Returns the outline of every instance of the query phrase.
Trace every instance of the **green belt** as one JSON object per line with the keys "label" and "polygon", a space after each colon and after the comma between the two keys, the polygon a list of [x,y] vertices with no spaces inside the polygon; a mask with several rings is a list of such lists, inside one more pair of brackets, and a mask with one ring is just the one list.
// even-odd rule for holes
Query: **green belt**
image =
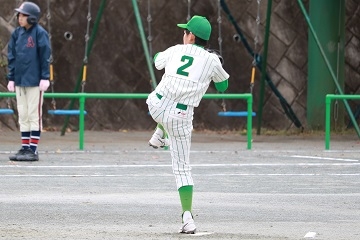
{"label": "green belt", "polygon": [[[187,110],[187,105],[181,104],[182,103],[177,103],[176,108],[183,110]],[[157,93],[156,92],[156,96],[160,99],[162,99],[163,96]]]}

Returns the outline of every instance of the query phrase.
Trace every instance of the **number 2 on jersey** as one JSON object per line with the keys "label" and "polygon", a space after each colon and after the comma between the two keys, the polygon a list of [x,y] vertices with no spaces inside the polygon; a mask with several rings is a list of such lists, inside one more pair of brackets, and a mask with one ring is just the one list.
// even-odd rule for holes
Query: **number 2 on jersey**
{"label": "number 2 on jersey", "polygon": [[190,56],[183,55],[181,59],[182,62],[185,62],[185,64],[178,68],[176,73],[183,76],[188,76],[189,74],[189,72],[185,71],[185,69],[191,66],[193,62],[194,58]]}

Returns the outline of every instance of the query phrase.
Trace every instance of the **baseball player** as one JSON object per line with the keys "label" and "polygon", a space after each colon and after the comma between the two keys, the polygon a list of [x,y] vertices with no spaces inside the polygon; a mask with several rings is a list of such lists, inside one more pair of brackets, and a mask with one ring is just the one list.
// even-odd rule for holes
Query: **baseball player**
{"label": "baseball player", "polygon": [[182,217],[182,226],[180,230],[181,233],[191,234],[195,233],[196,229],[192,214],[193,180],[191,175],[190,158],[191,137],[193,126],[192,122],[193,118],[194,108],[198,106],[211,81],[213,81],[217,90],[222,93],[227,89],[229,75],[223,68],[217,55],[204,49],[211,34],[211,26],[209,22],[205,17],[199,16],[194,16],[185,24],[178,24],[176,25],[184,30],[183,43],[170,47],[164,51],[156,54],[154,58],[155,67],[160,70],[165,68],[165,72],[159,84],[156,88],[148,97],[147,102],[150,113],[152,117],[158,124],[157,129],[149,141],[149,145],[155,148],[162,147],[170,145],[173,172],[174,174],[183,212]]}
{"label": "baseball player", "polygon": [[19,122],[21,135],[21,149],[14,155],[9,157],[10,160],[17,161],[38,161],[39,157],[37,152],[37,148],[42,128],[42,115],[43,93],[49,86],[49,64],[51,49],[48,34],[45,29],[38,24],[40,13],[40,9],[35,3],[29,2],[23,2],[20,7],[15,9],[20,26],[15,29],[11,36],[8,46],[8,66],[9,72],[7,77],[8,81],[7,89],[11,92],[16,92],[16,96]]}

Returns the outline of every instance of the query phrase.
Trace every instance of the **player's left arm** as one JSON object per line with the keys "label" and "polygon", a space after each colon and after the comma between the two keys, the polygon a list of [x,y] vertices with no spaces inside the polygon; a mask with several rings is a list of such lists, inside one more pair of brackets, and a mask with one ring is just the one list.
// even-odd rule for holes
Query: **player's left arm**
{"label": "player's left arm", "polygon": [[153,59],[154,60],[154,64],[156,68],[156,69],[160,70],[166,67],[170,54],[171,55],[174,50],[175,46],[171,46],[173,47],[170,47],[164,51],[156,53]]}
{"label": "player's left arm", "polygon": [[156,69],[160,70],[164,68],[166,64],[166,61],[165,52],[159,52],[157,53],[156,53],[153,59],[155,67],[156,67]]}
{"label": "player's left arm", "polygon": [[38,51],[40,64],[41,72],[41,79],[49,79],[50,75],[50,62],[51,50],[49,36],[47,32],[45,31],[39,31],[38,34],[37,38],[38,44]]}

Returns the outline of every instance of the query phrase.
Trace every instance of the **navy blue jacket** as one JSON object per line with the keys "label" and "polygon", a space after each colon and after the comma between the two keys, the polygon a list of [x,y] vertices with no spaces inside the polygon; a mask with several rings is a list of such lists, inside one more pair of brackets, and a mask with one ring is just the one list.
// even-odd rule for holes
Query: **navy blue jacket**
{"label": "navy blue jacket", "polygon": [[27,30],[23,27],[17,27],[12,34],[8,46],[8,66],[9,72],[7,78],[11,81],[15,81],[16,86],[28,87],[39,86],[40,79],[49,79],[49,72],[51,48],[48,34],[46,30],[38,24],[35,24]]}

